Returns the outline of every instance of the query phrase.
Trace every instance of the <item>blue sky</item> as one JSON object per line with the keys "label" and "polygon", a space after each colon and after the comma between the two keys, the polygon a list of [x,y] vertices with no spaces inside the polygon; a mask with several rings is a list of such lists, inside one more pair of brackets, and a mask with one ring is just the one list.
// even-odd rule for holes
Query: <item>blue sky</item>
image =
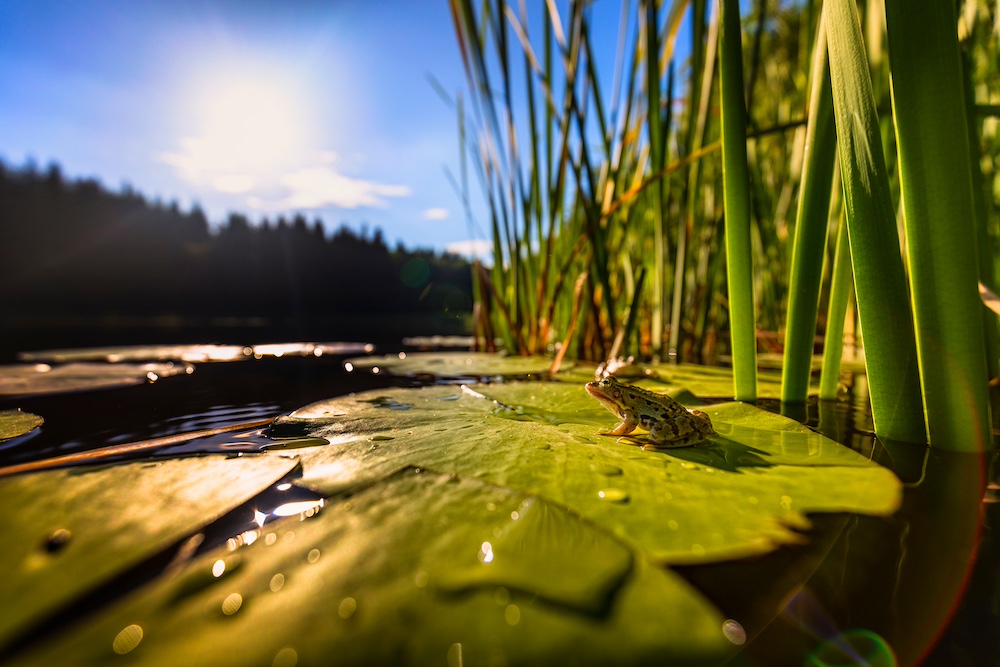
{"label": "blue sky", "polygon": [[[78,0],[0,0],[0,159],[15,168],[31,158],[41,167],[57,161],[68,177],[95,177],[114,191],[128,184],[151,199],[176,200],[185,209],[198,202],[215,224],[234,211],[256,220],[298,213],[322,218],[330,231],[341,225],[382,229],[388,242],[442,250],[482,239],[488,224],[474,178],[470,180],[477,230],[471,228],[443,169],[460,172],[456,116],[427,80],[432,75],[451,96],[465,91],[466,83],[447,0],[297,0],[293,2],[254,0]],[[592,5],[592,35],[610,86],[621,3],[600,0]],[[529,19],[537,28],[543,1],[527,0]]]}
{"label": "blue sky", "polygon": [[446,0],[396,1],[333,0],[324,2],[148,1],[138,2],[3,0],[0,13],[0,159],[16,167],[30,158],[43,167],[57,161],[68,176],[96,177],[114,191],[127,182],[148,197],[178,201],[185,208],[198,201],[214,223],[236,210],[257,218],[298,212],[321,217],[331,229],[340,225],[381,227],[388,241],[441,249],[470,237],[468,226],[442,168],[458,164],[456,118],[426,79],[430,73],[453,95],[466,85]]}

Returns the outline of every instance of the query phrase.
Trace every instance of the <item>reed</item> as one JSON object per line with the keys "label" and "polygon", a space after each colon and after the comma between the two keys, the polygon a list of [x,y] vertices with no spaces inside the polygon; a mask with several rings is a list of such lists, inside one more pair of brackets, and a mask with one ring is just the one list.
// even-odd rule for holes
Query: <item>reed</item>
{"label": "reed", "polygon": [[[904,440],[926,441],[925,412],[934,442],[981,440],[989,425],[984,419],[986,367],[996,371],[1000,346],[994,315],[984,316],[969,284],[995,285],[998,123],[989,116],[1000,99],[978,104],[970,89],[995,73],[996,48],[987,10],[963,11],[968,62],[962,70],[953,8],[893,22],[899,3],[889,2],[889,41],[878,2],[869,5],[864,24],[850,0],[815,0],[778,7],[759,0],[741,18],[736,0],[638,0],[622,4],[613,65],[594,49],[591,4],[578,0],[530,5],[497,0],[450,0],[471,94],[459,124],[468,161],[482,190],[494,252],[492,266],[477,269],[480,320],[514,352],[602,359],[615,355],[715,363],[729,356],[735,368],[737,399],[754,400],[757,348],[784,352],[782,399],[800,404],[810,392],[812,351],[818,333],[825,339],[821,396],[833,398],[852,278],[862,328],[874,416],[878,435]],[[839,154],[845,224],[839,236],[829,232],[834,167]],[[931,117],[943,127],[927,152],[911,153],[912,136]],[[969,222],[957,238],[945,239],[950,210]],[[921,166],[939,158],[955,179],[940,180]],[[925,34],[943,45],[918,55]],[[978,256],[977,266],[956,257]]]}

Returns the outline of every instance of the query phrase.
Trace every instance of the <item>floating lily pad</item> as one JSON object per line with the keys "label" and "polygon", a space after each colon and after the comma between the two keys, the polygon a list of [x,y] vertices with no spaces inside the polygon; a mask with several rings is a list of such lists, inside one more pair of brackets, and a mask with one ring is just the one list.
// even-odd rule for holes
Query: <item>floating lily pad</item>
{"label": "floating lily pad", "polygon": [[0,442],[23,435],[30,432],[42,424],[44,420],[37,415],[19,410],[5,410],[0,412]]}
{"label": "floating lily pad", "polygon": [[[439,353],[411,353],[400,356],[390,355],[355,358],[348,361],[354,370],[366,372],[387,372],[394,375],[417,376],[427,375],[455,379],[472,379],[496,377],[544,379],[553,360],[543,357],[523,357],[464,352],[443,352]],[[662,391],[668,388],[684,388],[700,396],[725,398],[734,396],[734,383],[732,369],[694,365],[648,364],[632,363],[617,367],[616,376],[647,388]],[[563,363],[555,379],[564,382],[579,383],[594,379],[597,364],[567,361]],[[758,373],[758,396],[762,398],[781,398],[781,373],[764,370]]]}
{"label": "floating lily pad", "polygon": [[137,463],[97,469],[74,468],[0,479],[0,507],[4,507],[4,519],[0,527],[0,572],[0,595],[5,611],[0,617],[0,648],[60,607],[196,532],[212,521],[261,492],[296,468],[296,462],[274,456],[232,458],[216,456],[147,463]]}
{"label": "floating lily pad", "polygon": [[251,346],[202,344],[196,345],[176,345],[124,346],[50,350],[20,353],[18,357],[21,361],[58,363],[91,361],[124,362],[155,361],[180,361],[194,363],[242,361],[255,357],[272,356],[321,356],[325,354],[355,354],[372,351],[374,346],[364,343],[298,343],[264,344]]}
{"label": "floating lily pad", "polygon": [[[696,447],[659,452],[641,450],[644,436],[616,439],[596,434],[599,428],[608,428],[615,420],[579,386],[560,383],[514,383],[475,387],[480,397],[455,387],[381,390],[314,404],[277,421],[272,428],[279,434],[284,428],[325,438],[335,446],[301,450],[305,482],[328,494],[374,481],[408,464],[475,478],[560,504],[634,546],[656,562],[667,564],[704,562],[763,554],[781,545],[801,542],[809,512],[892,513],[900,502],[901,484],[890,471],[789,419],[738,403],[702,407],[712,418],[718,435]],[[390,401],[413,406],[402,412],[383,407]]]}
{"label": "floating lily pad", "polygon": [[[25,665],[106,665],[127,650],[129,659],[151,666],[185,664],[195,655],[202,663],[218,665],[275,664],[401,665],[458,664],[550,665],[555,664],[720,664],[737,651],[723,634],[724,617],[683,579],[668,570],[653,567],[613,537],[568,510],[543,499],[471,479],[406,468],[325,507],[310,519],[265,525],[258,538],[232,555],[219,551],[205,555],[175,577],[162,580],[66,632],[60,641],[44,643],[15,663]],[[240,559],[240,567],[213,579],[215,563],[222,559]]]}
{"label": "floating lily pad", "polygon": [[194,367],[188,364],[167,363],[127,364],[95,363],[73,363],[55,366],[45,364],[0,366],[0,396],[19,396],[58,393],[86,390],[114,388],[152,382],[164,377],[194,372]]}
{"label": "floating lily pad", "polygon": [[[394,375],[411,376],[432,375],[438,378],[462,379],[469,378],[498,377],[540,378],[546,376],[553,360],[542,357],[523,357],[471,352],[441,352],[437,353],[411,353],[353,358],[347,361],[356,372],[387,372]],[[597,366],[586,362],[565,361],[560,369],[560,377],[568,377],[575,381],[592,379]]]}

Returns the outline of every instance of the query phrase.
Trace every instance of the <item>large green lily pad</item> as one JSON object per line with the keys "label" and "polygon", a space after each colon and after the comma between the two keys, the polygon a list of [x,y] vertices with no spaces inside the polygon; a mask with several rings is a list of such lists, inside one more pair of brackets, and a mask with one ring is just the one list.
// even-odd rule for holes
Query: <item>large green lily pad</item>
{"label": "large green lily pad", "polygon": [[[463,379],[471,379],[496,377],[542,379],[546,377],[552,361],[544,357],[524,357],[466,352],[443,352],[361,357],[348,360],[350,367],[358,371],[379,372],[408,376],[430,376]],[[732,369],[688,364],[680,365],[635,363],[617,367],[616,375],[621,379],[655,390],[663,391],[672,388],[684,388],[701,396],[712,397],[731,397],[735,394]],[[580,383],[593,379],[598,366],[589,362],[565,361],[554,379],[563,382]],[[781,398],[781,373],[763,370],[758,373],[758,396],[762,398]]]}
{"label": "large green lily pad", "polygon": [[275,432],[306,433],[328,439],[334,446],[301,450],[305,482],[327,494],[374,481],[408,464],[479,479],[558,503],[622,539],[658,563],[693,563],[763,554],[780,545],[801,542],[809,512],[892,513],[899,504],[902,486],[890,471],[791,420],[747,405],[733,403],[702,407],[712,418],[718,435],[700,446],[659,452],[641,450],[642,436],[617,440],[596,433],[614,423],[614,417],[587,396],[582,387],[561,383],[513,383],[475,387],[473,391],[456,387],[382,390],[314,404],[276,421]]}
{"label": "large green lily pad", "polygon": [[[69,632],[61,641],[40,646],[15,664],[107,665],[124,653],[139,664],[169,666],[188,663],[195,655],[202,664],[227,665],[507,664],[512,665],[592,664],[721,664],[737,650],[723,635],[724,618],[677,574],[653,566],[604,531],[562,507],[539,498],[472,479],[405,468],[328,505],[307,520],[263,525],[262,535],[235,554],[209,553],[173,579],[162,580]],[[213,579],[213,565],[223,558],[239,559],[239,567]]]}
{"label": "large green lily pad", "polygon": [[44,420],[40,416],[23,411],[19,410],[8,410],[0,411],[0,442],[7,440],[26,434],[30,432],[42,424]]}
{"label": "large green lily pad", "polygon": [[228,459],[224,455],[97,468],[64,469],[0,480],[0,505],[6,514],[0,528],[0,572],[0,595],[5,611],[0,617],[0,647],[67,603],[187,537],[289,474],[298,462],[271,455]]}

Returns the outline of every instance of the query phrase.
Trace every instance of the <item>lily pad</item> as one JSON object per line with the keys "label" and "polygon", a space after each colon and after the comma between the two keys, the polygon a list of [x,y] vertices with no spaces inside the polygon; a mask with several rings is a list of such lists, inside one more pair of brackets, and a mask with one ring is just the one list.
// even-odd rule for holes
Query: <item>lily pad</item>
{"label": "lily pad", "polygon": [[59,393],[85,390],[113,388],[153,382],[163,377],[193,373],[194,367],[188,364],[160,363],[130,364],[90,363],[81,362],[55,366],[45,364],[0,366],[0,396],[20,396]]}
{"label": "lily pad", "polygon": [[5,410],[0,412],[0,442],[23,435],[30,432],[42,424],[44,420],[40,416],[19,410]]}
{"label": "lily pad", "polygon": [[[441,352],[361,357],[348,360],[349,368],[367,372],[386,372],[393,375],[414,376],[432,375],[439,378],[464,379],[472,380],[496,377],[541,379],[546,377],[551,360],[544,357],[524,357],[465,352]],[[619,367],[615,375],[646,388],[662,391],[668,388],[682,388],[704,397],[731,397],[735,394],[732,369],[688,364],[681,365],[632,363]],[[581,383],[593,379],[598,366],[590,363],[566,361],[554,379],[562,382]],[[781,375],[777,372],[763,370],[758,373],[758,396],[762,398],[781,398]]]}
{"label": "lily pad", "polygon": [[137,463],[97,469],[79,468],[58,470],[0,480],[0,504],[6,512],[0,530],[0,572],[0,597],[7,611],[0,615],[0,647],[7,644],[23,630],[32,627],[54,611],[136,565],[191,536],[211,522],[292,472],[297,462],[275,456],[232,458],[214,456],[147,463]]}
{"label": "lily pad", "polygon": [[[207,665],[327,664],[334,658],[339,665],[509,664],[514,665],[589,664],[659,664],[716,665],[732,657],[737,648],[723,636],[724,618],[677,574],[652,566],[610,535],[566,509],[539,498],[472,479],[405,468],[326,506],[310,519],[264,525],[259,537],[233,554],[218,550],[195,561],[175,578],[161,580],[67,632],[58,642],[47,642],[14,663],[25,665],[105,665],[127,650],[129,658],[148,666],[185,664],[194,656]],[[239,557],[240,567],[213,579],[215,563]]]}
{"label": "lily pad", "polygon": [[[408,465],[475,478],[560,504],[639,549],[653,561],[665,564],[694,563],[764,554],[780,545],[802,542],[809,512],[892,513],[900,502],[901,484],[890,471],[789,419],[738,403],[702,407],[712,418],[718,435],[696,447],[659,452],[640,449],[644,436],[616,439],[596,434],[599,427],[609,427],[614,419],[579,387],[562,383],[512,383],[477,387],[472,391],[451,387],[381,390],[314,404],[278,420],[272,428],[323,437],[336,446],[300,450],[304,466],[303,482],[327,494],[372,482]],[[382,407],[391,402],[413,406],[405,412]]]}
{"label": "lily pad", "polygon": [[[394,375],[409,376],[431,375],[438,378],[461,379],[496,377],[540,378],[547,375],[553,360],[542,357],[524,357],[472,352],[440,352],[436,353],[410,353],[352,358],[346,362],[356,371],[369,372],[387,372]],[[570,377],[574,381],[592,379],[597,366],[586,362],[565,361],[560,370],[559,377]]]}
{"label": "lily pad", "polygon": [[374,346],[364,343],[301,343],[263,344],[254,346],[201,344],[197,345],[157,345],[121,346],[69,349],[60,349],[21,353],[17,356],[21,361],[60,363],[72,362],[103,361],[115,363],[124,362],[159,361],[178,361],[195,363],[244,361],[253,357],[260,358],[264,356],[321,356],[325,354],[353,354],[372,351]]}

